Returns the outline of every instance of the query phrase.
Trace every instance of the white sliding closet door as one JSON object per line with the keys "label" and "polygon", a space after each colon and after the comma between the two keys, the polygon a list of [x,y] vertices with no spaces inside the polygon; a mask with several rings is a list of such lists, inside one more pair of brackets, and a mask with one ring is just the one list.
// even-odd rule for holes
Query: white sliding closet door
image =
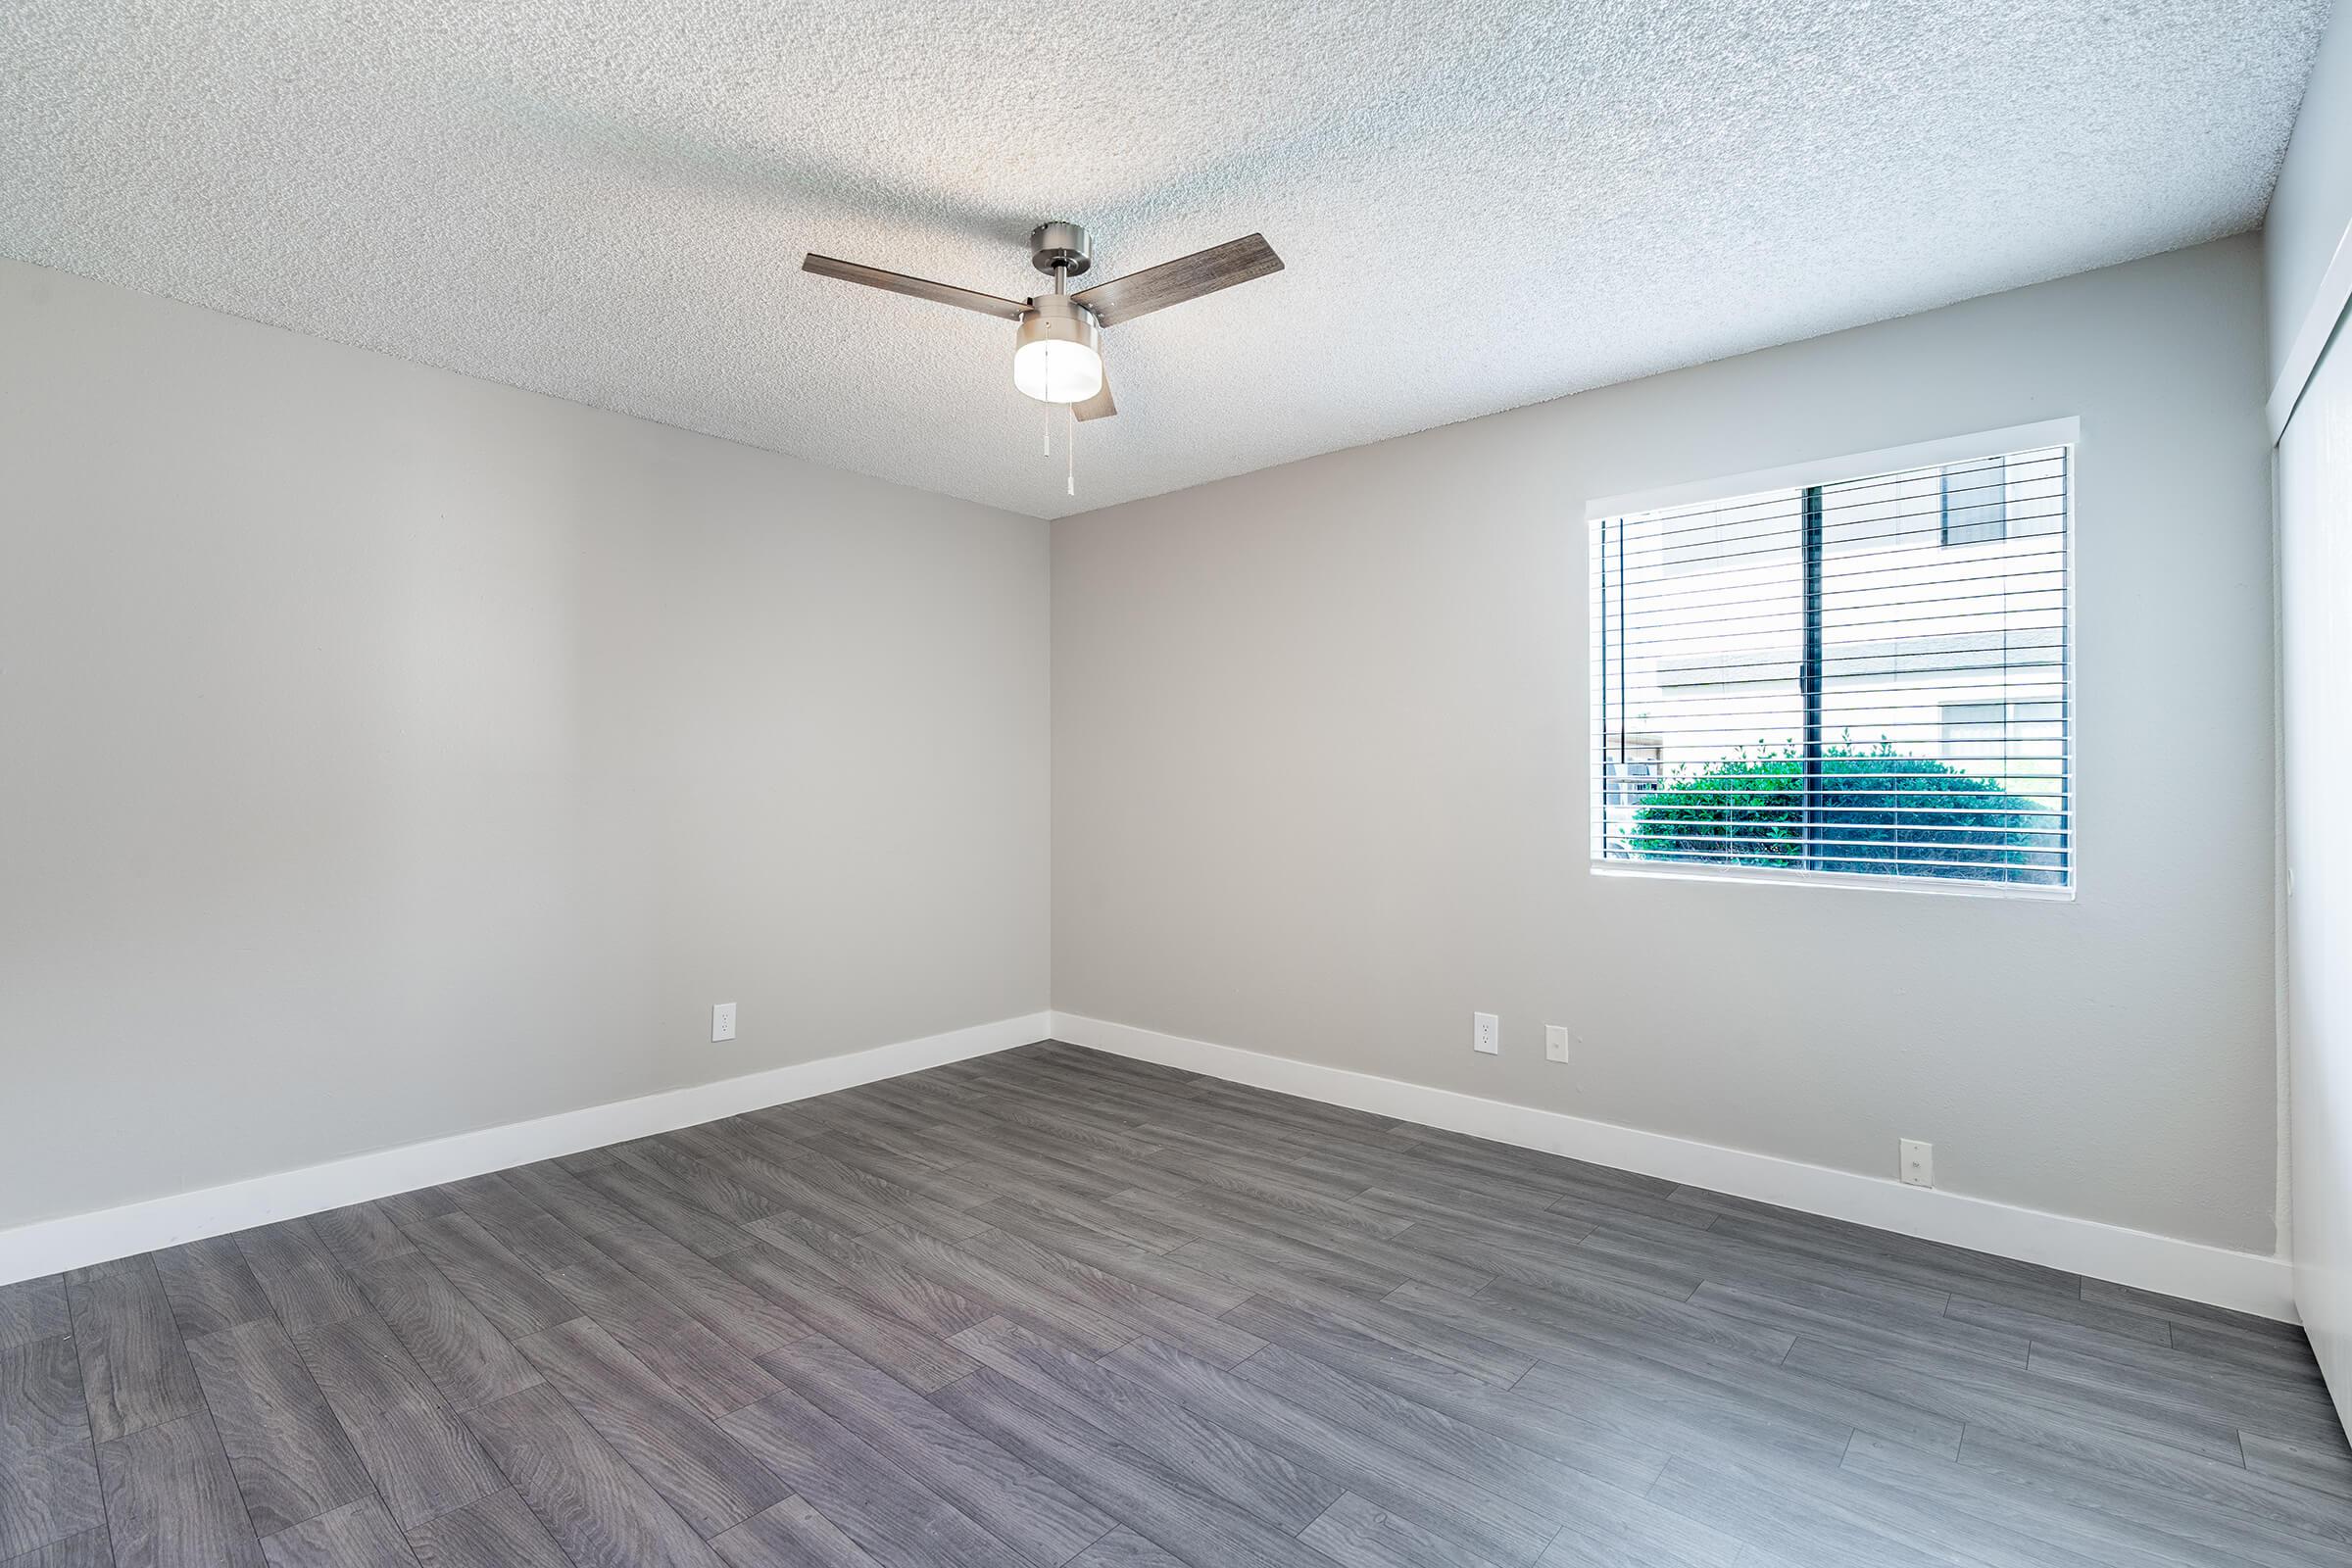
{"label": "white sliding closet door", "polygon": [[2320,365],[2278,447],[2278,484],[2286,902],[2287,1027],[2290,1044],[2293,1239],[2297,1303],[2340,1411],[2352,1426],[2352,351],[2340,338]]}

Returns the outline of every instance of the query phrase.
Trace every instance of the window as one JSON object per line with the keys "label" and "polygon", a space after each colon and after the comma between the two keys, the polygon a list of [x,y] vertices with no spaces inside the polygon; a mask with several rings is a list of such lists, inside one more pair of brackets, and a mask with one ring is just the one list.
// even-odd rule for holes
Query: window
{"label": "window", "polygon": [[1605,511],[1592,519],[1593,731],[1592,856],[1599,870],[1783,876],[1815,880],[1935,879],[1936,885],[2061,893],[2072,886],[2069,517],[2072,446],[2051,445],[1648,510]]}
{"label": "window", "polygon": [[1945,466],[1940,471],[1940,540],[1945,547],[2001,540],[2007,536],[2007,466],[2004,459],[1996,459]]}
{"label": "window", "polygon": [[1970,763],[1989,756],[1999,756],[2004,743],[2009,705],[2003,702],[1939,703],[1941,758]]}
{"label": "window", "polygon": [[1601,765],[1606,797],[1613,806],[1631,806],[1656,788],[1663,778],[1663,744],[1654,736],[1626,737],[1619,735],[1608,746]]}

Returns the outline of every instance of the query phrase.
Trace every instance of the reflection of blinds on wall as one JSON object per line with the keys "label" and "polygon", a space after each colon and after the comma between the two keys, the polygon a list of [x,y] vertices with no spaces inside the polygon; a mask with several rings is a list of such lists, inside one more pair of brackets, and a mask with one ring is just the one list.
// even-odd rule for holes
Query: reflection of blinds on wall
{"label": "reflection of blinds on wall", "polygon": [[1924,877],[2046,886],[2071,884],[2068,491],[2072,449],[2054,447],[1592,521],[1593,857],[1628,868],[1723,868],[1871,877]]}

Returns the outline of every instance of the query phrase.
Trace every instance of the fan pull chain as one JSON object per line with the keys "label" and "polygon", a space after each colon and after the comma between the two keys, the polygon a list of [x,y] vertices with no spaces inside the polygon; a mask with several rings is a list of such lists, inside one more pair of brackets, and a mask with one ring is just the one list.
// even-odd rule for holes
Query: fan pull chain
{"label": "fan pull chain", "polygon": [[1043,406],[1042,441],[1042,453],[1050,459],[1052,452],[1052,416],[1053,407],[1050,403]]}
{"label": "fan pull chain", "polygon": [[1071,497],[1075,495],[1074,469],[1075,428],[1076,419],[1075,405],[1064,405],[1070,409],[1069,424],[1065,437],[1065,494]]}

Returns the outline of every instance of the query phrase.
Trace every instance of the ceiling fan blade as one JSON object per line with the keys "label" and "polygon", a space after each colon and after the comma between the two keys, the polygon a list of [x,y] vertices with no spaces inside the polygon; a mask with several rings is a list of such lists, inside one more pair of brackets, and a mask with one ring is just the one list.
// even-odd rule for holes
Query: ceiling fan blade
{"label": "ceiling fan blade", "polygon": [[1084,421],[1112,416],[1118,413],[1112,398],[1106,368],[1100,389],[1093,397],[1081,401],[1074,406],[1074,416],[1077,420]]}
{"label": "ceiling fan blade", "polygon": [[1285,265],[1260,234],[1253,234],[1076,292],[1073,298],[1094,313],[1105,327],[1277,271]]}
{"label": "ceiling fan blade", "polygon": [[1029,312],[1025,303],[868,266],[809,253],[803,263],[806,271],[950,305],[1016,321]]}

